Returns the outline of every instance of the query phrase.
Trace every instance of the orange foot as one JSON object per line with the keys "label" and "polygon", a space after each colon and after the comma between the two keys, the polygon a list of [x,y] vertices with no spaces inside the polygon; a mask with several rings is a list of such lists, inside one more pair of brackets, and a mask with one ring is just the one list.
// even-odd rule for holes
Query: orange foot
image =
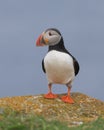
{"label": "orange foot", "polygon": [[50,92],[50,93],[44,95],[45,98],[52,99],[57,98],[57,95],[54,94]]}
{"label": "orange foot", "polygon": [[64,96],[60,99],[63,99],[61,100],[67,103],[72,103],[70,104],[74,103],[73,99],[69,96],[67,95],[65,96]]}

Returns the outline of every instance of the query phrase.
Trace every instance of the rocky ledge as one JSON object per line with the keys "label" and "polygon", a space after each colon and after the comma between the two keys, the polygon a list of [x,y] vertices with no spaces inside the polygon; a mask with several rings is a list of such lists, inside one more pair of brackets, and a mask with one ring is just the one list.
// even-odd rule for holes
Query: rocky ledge
{"label": "rocky ledge", "polygon": [[9,108],[15,111],[26,113],[33,113],[36,115],[41,115],[45,117],[46,119],[51,120],[58,120],[63,122],[67,122],[69,126],[70,125],[74,125],[73,126],[82,124],[86,122],[90,122],[95,120],[99,117],[104,117],[104,102],[101,101],[94,98],[88,96],[84,94],[78,93],[71,93],[71,95],[75,102],[74,104],[70,104],[62,102],[60,98],[60,97],[65,94],[61,94],[60,93],[59,98],[53,99],[45,99],[42,94],[40,95],[24,96],[10,97],[0,98],[0,112],[7,108]]}

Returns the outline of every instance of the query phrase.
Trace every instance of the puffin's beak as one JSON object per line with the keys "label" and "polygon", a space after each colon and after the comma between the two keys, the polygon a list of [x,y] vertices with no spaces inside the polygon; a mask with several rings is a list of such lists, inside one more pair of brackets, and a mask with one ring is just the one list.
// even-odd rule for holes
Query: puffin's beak
{"label": "puffin's beak", "polygon": [[41,34],[38,38],[36,42],[36,46],[44,46],[45,45],[43,39],[43,35]]}
{"label": "puffin's beak", "polygon": [[36,42],[36,46],[41,46],[48,45],[49,40],[46,38],[45,39],[43,38],[44,34],[43,32],[38,38]]}

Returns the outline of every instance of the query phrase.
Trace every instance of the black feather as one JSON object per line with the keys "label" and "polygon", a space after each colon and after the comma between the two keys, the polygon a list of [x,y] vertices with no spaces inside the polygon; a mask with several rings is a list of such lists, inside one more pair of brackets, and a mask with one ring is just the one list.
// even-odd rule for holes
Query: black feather
{"label": "black feather", "polygon": [[44,73],[46,73],[44,65],[44,58],[42,61],[42,69]]}
{"label": "black feather", "polygon": [[80,68],[79,65],[78,61],[74,58],[73,61],[75,73],[75,77],[78,73]]}

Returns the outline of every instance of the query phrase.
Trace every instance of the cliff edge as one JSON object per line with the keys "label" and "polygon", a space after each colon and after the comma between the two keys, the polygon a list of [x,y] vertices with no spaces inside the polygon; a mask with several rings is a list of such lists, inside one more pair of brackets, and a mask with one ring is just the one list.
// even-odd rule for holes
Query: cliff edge
{"label": "cliff edge", "polygon": [[94,98],[93,98],[81,93],[77,93],[77,92],[75,93],[71,93],[71,95],[75,102],[74,104],[70,104],[62,102],[60,98],[60,97],[65,94],[61,94],[60,93],[59,98],[53,99],[45,99],[42,94],[40,95],[24,96],[10,97],[0,98],[0,112],[2,109],[2,111],[7,108],[9,108],[15,111],[26,113],[33,113],[36,115],[40,115],[44,116],[47,120],[58,120],[62,122],[67,122],[69,126],[70,125],[78,125],[82,124],[86,122],[90,122],[95,120],[99,117],[104,117],[104,102],[101,101]]}

